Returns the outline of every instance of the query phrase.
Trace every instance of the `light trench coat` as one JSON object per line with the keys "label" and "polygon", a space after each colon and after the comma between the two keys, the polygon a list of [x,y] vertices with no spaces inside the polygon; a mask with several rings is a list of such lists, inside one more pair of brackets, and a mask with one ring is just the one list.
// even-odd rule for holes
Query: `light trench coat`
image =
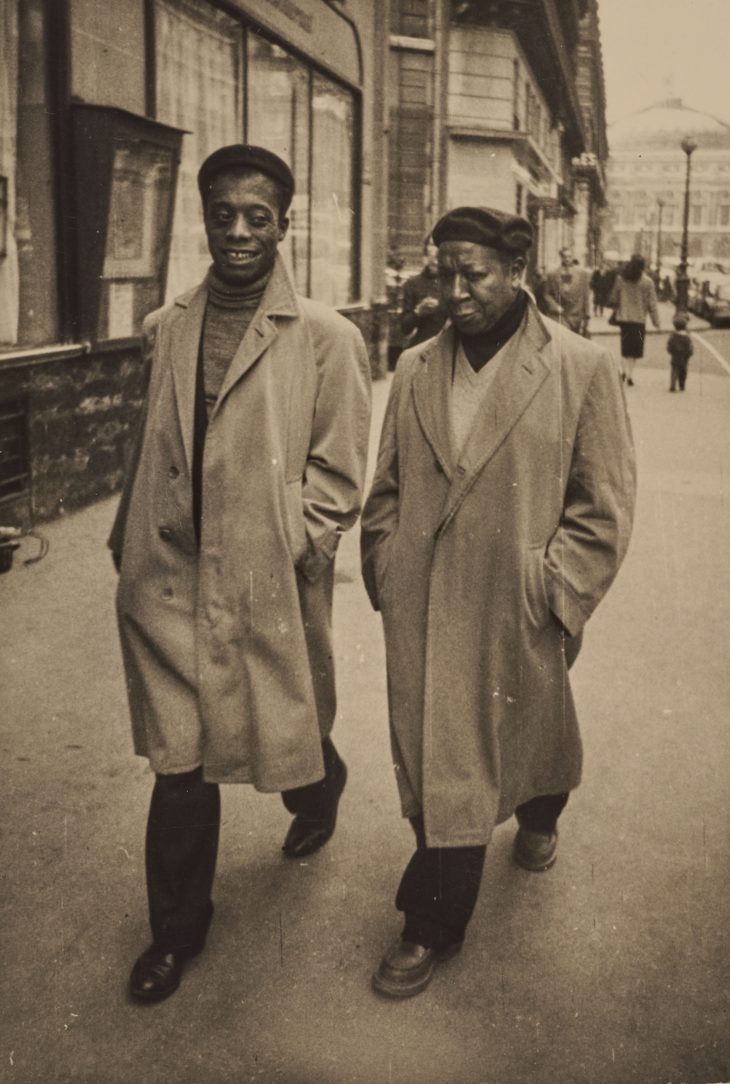
{"label": "light trench coat", "polygon": [[580,735],[566,665],[572,637],[576,637],[614,579],[629,543],[635,492],[635,464],[630,428],[616,364],[606,351],[541,316],[531,302],[525,320],[509,345],[460,455],[452,453],[449,401],[456,333],[449,324],[437,338],[405,352],[397,365],[385,418],[374,481],[363,514],[362,552],[365,583],[374,607],[382,611],[387,659],[391,740],[403,815],[423,813],[429,846],[486,845],[495,824],[510,817],[517,805],[539,795],[566,792],[579,784],[582,758]]}
{"label": "light trench coat", "polygon": [[321,739],[331,730],[335,713],[331,615],[334,556],[341,534],[355,523],[360,510],[369,430],[370,400],[369,362],[360,332],[336,311],[296,295],[283,264],[278,258],[263,298],[229,368],[208,423],[204,446],[200,551],[196,545],[192,501],[192,472],[197,361],[208,292],[202,285],[146,320],[142,339],[150,365],[150,379],[140,436],[109,544],[122,558],[117,607],[136,753],[148,757],[155,773],[186,772],[202,763],[207,781],[251,783],[263,791],[281,791],[323,778]]}

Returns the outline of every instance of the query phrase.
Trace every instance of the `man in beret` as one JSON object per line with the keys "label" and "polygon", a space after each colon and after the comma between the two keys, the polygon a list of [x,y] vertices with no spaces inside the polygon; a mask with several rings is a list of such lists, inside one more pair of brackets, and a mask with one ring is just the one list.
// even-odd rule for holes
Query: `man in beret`
{"label": "man in beret", "polygon": [[578,265],[569,246],[560,250],[560,266],[549,271],[546,276],[544,293],[545,311],[576,333],[585,335],[590,317],[590,280],[587,270]]}
{"label": "man in beret", "polygon": [[260,791],[280,792],[293,819],[282,850],[296,860],[319,849],[332,835],[347,771],[329,735],[336,715],[331,623],[334,556],[342,533],[354,524],[360,509],[369,427],[369,362],[358,329],[331,308],[297,296],[277,250],[286,233],[294,183],[288,165],[264,148],[238,144],[214,152],[200,168],[199,184],[212,265],[203,283],[145,319],[142,346],[150,374],[142,425],[109,545],[120,573],[117,606],[136,753],[148,758],[155,777],[146,837],[146,870],[152,945],[135,961],[130,986],[132,997],[143,1002],[159,1001],[176,991],[186,961],[203,949],[213,912],[212,893],[220,823],[219,783],[251,783]]}
{"label": "man in beret", "polygon": [[402,810],[414,829],[417,846],[401,878],[395,904],[404,916],[403,930],[372,977],[376,991],[403,998],[425,989],[437,964],[460,950],[477,899],[486,850],[494,827],[516,813],[518,826],[513,853],[518,868],[534,873],[550,869],[557,855],[557,820],[581,774],[581,744],[567,670],[577,653],[584,624],[612,582],[627,549],[632,523],[635,477],[631,434],[617,368],[610,354],[543,316],[520,286],[533,231],[525,219],[484,208],[461,207],[445,215],[434,228],[442,293],[451,318],[438,336],[402,354],[394,375],[373,484],[363,514],[362,554],[365,584],[374,607],[382,613],[386,648],[391,741]]}

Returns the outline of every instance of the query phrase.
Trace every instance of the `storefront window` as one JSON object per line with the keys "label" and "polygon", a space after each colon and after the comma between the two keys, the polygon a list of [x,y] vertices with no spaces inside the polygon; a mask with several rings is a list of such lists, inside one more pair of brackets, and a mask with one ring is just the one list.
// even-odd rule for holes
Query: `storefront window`
{"label": "storefront window", "polygon": [[5,344],[38,345],[52,342],[58,335],[54,174],[50,168],[52,135],[51,122],[53,111],[48,99],[45,35],[45,6],[42,0],[30,0],[17,6],[17,24],[15,5],[3,0],[0,4],[0,68],[4,68],[9,78],[0,81],[0,173],[7,177],[6,254],[0,258],[0,342]]}
{"label": "storefront window", "polygon": [[236,21],[198,0],[156,0],[155,13],[157,119],[174,127],[186,129],[178,180],[167,285],[167,300],[200,282],[210,263],[197,185],[197,170],[207,155],[220,146],[240,141],[242,132],[242,110],[243,90],[242,67],[243,31]]}
{"label": "storefront window", "polygon": [[311,230],[311,297],[335,306],[341,306],[352,300],[355,286],[353,273],[354,253],[353,159],[354,137],[354,108],[351,94],[319,75],[314,75],[312,105],[312,140],[313,144],[311,197],[312,203]]}
{"label": "storefront window", "polygon": [[309,116],[310,75],[307,67],[281,48],[251,33],[248,48],[248,142],[263,145],[281,157],[290,165],[295,179],[295,192],[289,214],[290,226],[282,251],[292,269],[297,290],[306,295],[309,291],[308,255],[309,251],[309,151],[310,147]]}
{"label": "storefront window", "polygon": [[[210,263],[197,188],[197,170],[206,156],[220,146],[243,140],[262,145],[280,155],[291,167],[295,180],[295,194],[289,214],[290,228],[281,250],[293,273],[296,288],[303,294],[339,307],[353,301],[356,288],[353,164],[355,141],[355,111],[353,95],[286,50],[200,0],[155,0],[157,120],[189,132],[185,135],[177,191],[167,289],[168,300],[200,281]],[[243,117],[244,85],[246,124]]]}

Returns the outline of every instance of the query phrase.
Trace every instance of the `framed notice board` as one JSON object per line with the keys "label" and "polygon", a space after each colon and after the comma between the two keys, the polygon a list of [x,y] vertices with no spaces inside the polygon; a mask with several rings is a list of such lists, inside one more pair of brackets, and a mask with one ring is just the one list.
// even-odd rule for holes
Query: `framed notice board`
{"label": "framed notice board", "polygon": [[74,102],[72,106],[76,200],[77,266],[81,336],[95,342],[136,336],[144,316],[163,303],[170,244],[174,198],[183,131],[119,109]]}

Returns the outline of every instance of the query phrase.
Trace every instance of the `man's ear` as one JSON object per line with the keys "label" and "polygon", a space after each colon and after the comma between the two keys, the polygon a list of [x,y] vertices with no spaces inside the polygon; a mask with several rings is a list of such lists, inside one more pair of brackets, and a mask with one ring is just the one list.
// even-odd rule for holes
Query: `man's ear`
{"label": "man's ear", "polygon": [[526,260],[522,255],[513,258],[511,265],[512,278],[519,281],[521,279],[526,267]]}
{"label": "man's ear", "polygon": [[289,224],[289,218],[285,216],[279,219],[279,235],[278,239],[281,243],[284,239],[288,230]]}

